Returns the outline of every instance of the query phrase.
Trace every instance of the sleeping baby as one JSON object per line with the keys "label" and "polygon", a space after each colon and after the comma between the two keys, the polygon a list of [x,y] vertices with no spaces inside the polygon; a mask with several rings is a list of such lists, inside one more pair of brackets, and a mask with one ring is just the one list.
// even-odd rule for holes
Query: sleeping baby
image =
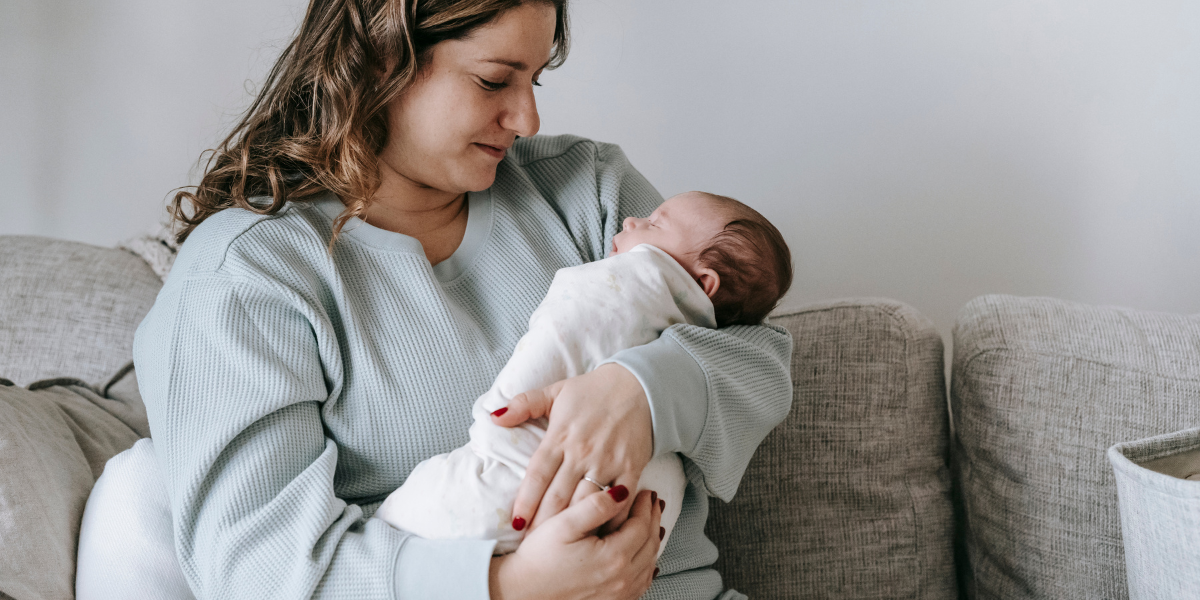
{"label": "sleeping baby", "polygon": [[[514,551],[525,533],[513,528],[511,510],[525,470],[546,431],[547,422],[540,418],[509,429],[493,423],[491,416],[515,396],[595,369],[621,350],[654,341],[669,326],[681,323],[708,328],[760,323],[791,285],[791,255],[779,231],[756,211],[731,198],[700,192],[687,192],[668,199],[646,219],[627,218],[616,235],[608,258],[558,271],[543,301],[530,317],[529,327],[489,390],[474,402],[470,441],[462,447],[419,463],[400,488],[391,493],[373,516],[427,539],[497,539],[496,555]],[[652,459],[642,474],[637,489],[654,490],[665,503],[660,523],[669,535],[680,513],[686,482],[680,457],[673,453]]]}

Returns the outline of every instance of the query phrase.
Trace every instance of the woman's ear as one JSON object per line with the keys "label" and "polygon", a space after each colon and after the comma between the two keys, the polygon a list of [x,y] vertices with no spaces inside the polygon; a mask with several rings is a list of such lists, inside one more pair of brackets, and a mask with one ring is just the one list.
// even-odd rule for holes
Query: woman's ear
{"label": "woman's ear", "polygon": [[698,268],[696,276],[696,281],[711,300],[717,292],[720,286],[720,278],[716,271],[710,268]]}

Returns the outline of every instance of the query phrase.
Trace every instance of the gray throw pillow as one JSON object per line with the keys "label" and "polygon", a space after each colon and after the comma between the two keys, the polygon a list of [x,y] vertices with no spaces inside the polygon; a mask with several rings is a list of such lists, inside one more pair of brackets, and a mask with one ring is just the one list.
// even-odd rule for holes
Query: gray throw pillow
{"label": "gray throw pillow", "polygon": [[[149,434],[144,428],[145,416],[139,400],[107,398],[81,382],[61,380],[32,385],[30,389],[0,384],[0,594],[23,600],[55,600],[73,597],[77,538],[84,506],[92,486],[109,458],[134,444],[138,438]],[[127,382],[112,387],[128,386]]]}
{"label": "gray throw pillow", "polygon": [[977,297],[961,310],[955,325],[951,401],[955,430],[951,456],[960,508],[958,568],[966,597],[1007,599],[1080,598],[1115,600],[1128,597],[1115,479],[1105,453],[1114,443],[1154,436],[1200,424],[1200,317],[1097,306],[1048,298],[998,296]]}

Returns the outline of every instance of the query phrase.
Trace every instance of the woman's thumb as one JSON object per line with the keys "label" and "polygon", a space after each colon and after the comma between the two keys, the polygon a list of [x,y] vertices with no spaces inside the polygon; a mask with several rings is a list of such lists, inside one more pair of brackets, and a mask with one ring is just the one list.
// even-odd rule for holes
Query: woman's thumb
{"label": "woman's thumb", "polygon": [[617,515],[625,506],[625,502],[629,495],[628,489],[623,485],[618,485],[605,492],[596,492],[566,509],[555,517],[563,520],[564,531],[569,542],[593,535],[597,529]]}

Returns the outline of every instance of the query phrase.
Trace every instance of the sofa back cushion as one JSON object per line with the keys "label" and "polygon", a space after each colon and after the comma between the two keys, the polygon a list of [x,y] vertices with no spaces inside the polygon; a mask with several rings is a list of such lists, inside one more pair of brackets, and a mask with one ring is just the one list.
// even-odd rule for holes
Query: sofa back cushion
{"label": "sofa back cushion", "polygon": [[955,429],[952,460],[956,486],[962,507],[959,539],[961,584],[970,598],[1126,598],[1127,592],[1118,503],[1113,473],[1104,453],[1111,445],[1200,425],[1200,317],[1084,305],[1055,299],[984,296],[964,306],[955,324],[951,400]]}
{"label": "sofa back cushion", "polygon": [[125,250],[102,248],[80,243],[28,236],[0,236],[0,332],[0,376],[22,385],[38,380],[56,377],[72,377],[100,386],[131,360],[134,331],[155,300],[161,281],[142,259]]}
{"label": "sofa back cushion", "polygon": [[777,314],[771,322],[788,329],[795,340],[792,361],[794,401],[787,419],[766,438],[751,462],[731,504],[712,500],[707,532],[720,549],[717,567],[726,585],[755,598],[951,599],[957,597],[952,548],[952,510],[947,464],[948,438],[942,341],[932,324],[910,307],[890,300],[861,300],[825,304]]}

